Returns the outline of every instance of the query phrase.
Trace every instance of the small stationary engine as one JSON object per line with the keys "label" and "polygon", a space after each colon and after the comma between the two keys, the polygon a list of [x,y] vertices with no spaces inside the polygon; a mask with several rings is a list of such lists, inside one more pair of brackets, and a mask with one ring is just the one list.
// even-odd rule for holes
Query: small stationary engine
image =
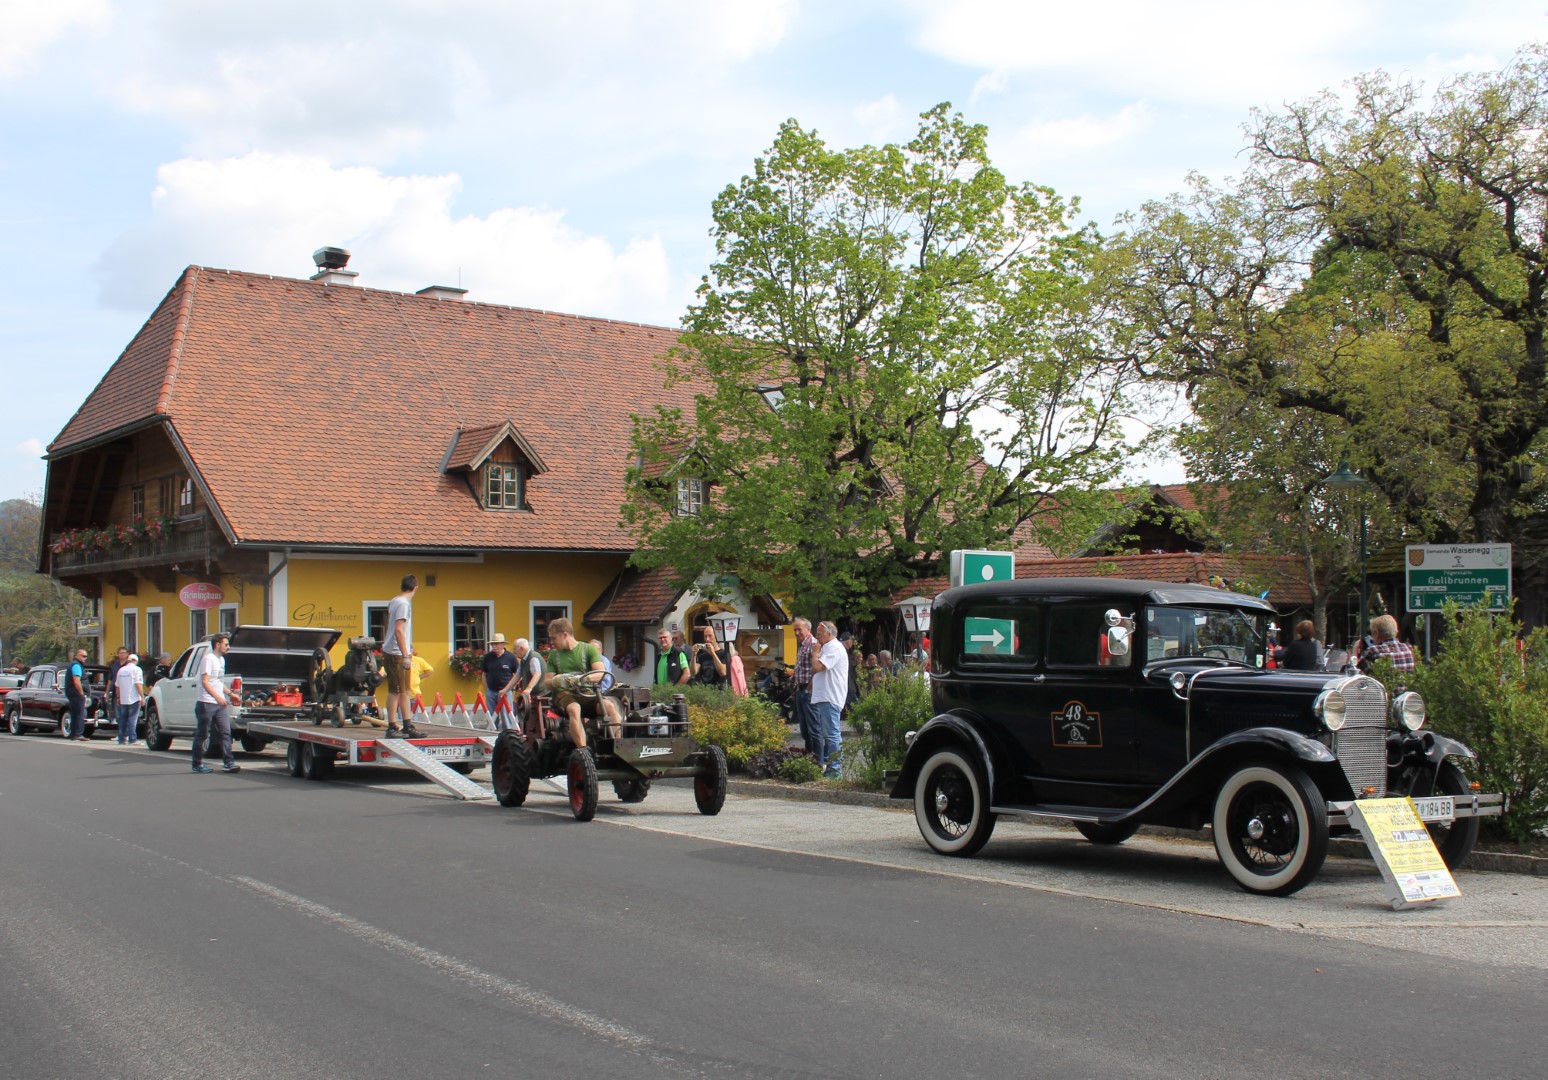
{"label": "small stationary engine", "polygon": [[377,715],[375,692],[384,677],[376,657],[377,642],[367,635],[349,639],[347,652],[340,667],[332,670],[327,650],[318,648],[313,657],[312,687],[314,698],[314,722],[319,724],[326,718],[335,726],[341,726],[346,718],[357,725],[367,715]]}

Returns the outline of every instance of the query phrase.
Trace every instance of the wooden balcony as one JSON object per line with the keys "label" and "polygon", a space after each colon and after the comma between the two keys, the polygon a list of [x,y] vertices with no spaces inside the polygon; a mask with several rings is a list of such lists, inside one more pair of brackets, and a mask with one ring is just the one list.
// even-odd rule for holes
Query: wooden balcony
{"label": "wooden balcony", "polygon": [[110,575],[158,572],[165,573],[181,563],[188,572],[196,573],[218,560],[224,549],[223,537],[205,512],[175,519],[168,532],[160,538],[97,549],[51,552],[51,565],[54,576],[64,580],[86,576],[100,577]]}

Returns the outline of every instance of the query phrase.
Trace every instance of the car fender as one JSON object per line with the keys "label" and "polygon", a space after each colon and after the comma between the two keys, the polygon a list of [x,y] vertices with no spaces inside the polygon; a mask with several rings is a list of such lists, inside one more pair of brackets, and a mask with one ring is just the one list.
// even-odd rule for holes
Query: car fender
{"label": "car fender", "polygon": [[1328,746],[1306,735],[1280,728],[1260,727],[1233,732],[1212,744],[1188,763],[1151,797],[1123,818],[1145,821],[1205,798],[1212,798],[1227,772],[1251,760],[1276,761],[1299,768],[1309,776],[1329,801],[1350,800],[1354,796],[1337,758]]}
{"label": "car fender", "polygon": [[921,769],[928,757],[943,746],[955,745],[964,747],[976,757],[984,772],[986,780],[986,792],[991,794],[995,791],[996,759],[976,726],[965,717],[954,713],[936,715],[914,734],[904,760],[899,777],[890,794],[891,799],[914,799],[914,787]]}
{"label": "car fender", "polygon": [[1398,768],[1414,757],[1421,757],[1432,765],[1439,766],[1449,757],[1457,757],[1472,761],[1478,756],[1469,746],[1457,740],[1432,731],[1422,730],[1418,732],[1397,731],[1389,733],[1387,740],[1389,768]]}

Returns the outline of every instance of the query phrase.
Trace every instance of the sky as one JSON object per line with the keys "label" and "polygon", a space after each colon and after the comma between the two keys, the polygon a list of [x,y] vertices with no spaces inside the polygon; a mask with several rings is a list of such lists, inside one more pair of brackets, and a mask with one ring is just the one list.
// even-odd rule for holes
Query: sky
{"label": "sky", "polygon": [[[433,284],[461,285],[474,300],[676,326],[711,259],[710,201],[747,171],[788,117],[840,147],[908,140],[921,112],[944,100],[989,128],[993,160],[1010,179],[1051,185],[1109,233],[1118,214],[1179,190],[1193,170],[1218,181],[1242,170],[1243,126],[1253,108],[1272,110],[1376,68],[1436,85],[1457,73],[1501,68],[1522,45],[1548,39],[1548,0],[1297,0],[1092,0],[1079,4],[1020,0],[380,0],[358,5],[295,0],[0,0],[0,500],[42,493],[45,450],[188,264],[307,278],[316,247],[347,247],[360,285],[409,291]],[[1133,478],[1181,481],[1181,466],[1166,460],[1135,463]]]}

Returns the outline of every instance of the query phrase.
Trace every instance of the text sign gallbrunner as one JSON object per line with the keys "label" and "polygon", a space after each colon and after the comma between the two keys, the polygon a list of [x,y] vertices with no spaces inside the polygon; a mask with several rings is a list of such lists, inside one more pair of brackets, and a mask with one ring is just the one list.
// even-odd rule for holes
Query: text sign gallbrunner
{"label": "text sign gallbrunner", "polygon": [[1511,544],[1457,544],[1453,545],[1410,545],[1405,548],[1407,607],[1408,612],[1439,611],[1448,599],[1467,607],[1485,600],[1490,610],[1506,610],[1511,594]]}

